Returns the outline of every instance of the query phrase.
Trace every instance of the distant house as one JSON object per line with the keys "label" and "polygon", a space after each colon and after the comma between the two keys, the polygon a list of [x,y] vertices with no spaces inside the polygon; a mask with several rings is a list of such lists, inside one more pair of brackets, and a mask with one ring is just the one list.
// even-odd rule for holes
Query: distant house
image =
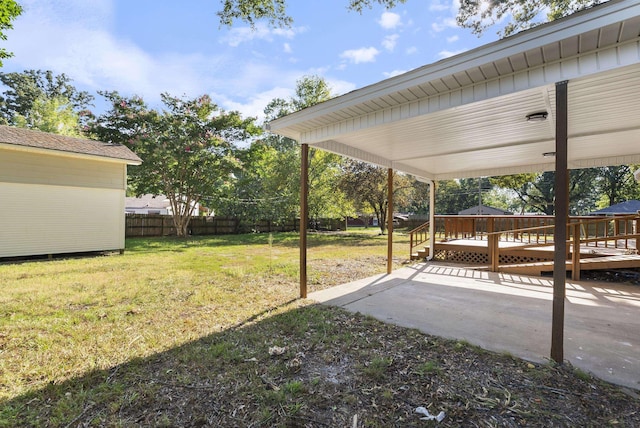
{"label": "distant house", "polygon": [[594,216],[611,215],[627,215],[636,214],[640,213],[640,201],[636,200],[631,200],[616,204],[590,213],[588,214]]}
{"label": "distant house", "polygon": [[[128,214],[151,214],[172,215],[173,211],[169,199],[164,195],[145,194],[138,197],[125,197],[125,212]],[[196,216],[200,215],[200,204],[194,203],[193,206],[193,211],[192,215]]]}
{"label": "distant house", "polygon": [[168,215],[171,209],[169,200],[163,195],[146,194],[138,197],[125,197],[125,212],[128,214],[155,214]]}
{"label": "distant house", "polygon": [[458,212],[458,215],[513,215],[513,213],[508,211],[495,208],[488,206],[482,205],[478,205]]}
{"label": "distant house", "polygon": [[0,126],[0,250],[0,258],[116,250],[124,249],[125,228],[124,205],[126,187],[127,165],[138,165],[142,160],[126,147],[121,145],[64,136],[8,126]]}

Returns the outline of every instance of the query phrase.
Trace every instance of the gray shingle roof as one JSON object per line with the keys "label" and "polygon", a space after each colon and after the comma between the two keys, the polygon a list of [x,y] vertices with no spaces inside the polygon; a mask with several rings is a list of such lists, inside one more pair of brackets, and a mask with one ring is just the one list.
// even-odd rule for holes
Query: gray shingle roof
{"label": "gray shingle roof", "polygon": [[22,128],[0,125],[0,143],[28,147],[50,150],[103,157],[122,160],[130,164],[138,164],[142,161],[135,153],[125,146],[119,144],[107,143],[99,141],[65,136]]}
{"label": "gray shingle roof", "polygon": [[613,205],[590,213],[590,215],[595,215],[618,214],[637,214],[640,210],[640,200],[630,200],[624,202]]}

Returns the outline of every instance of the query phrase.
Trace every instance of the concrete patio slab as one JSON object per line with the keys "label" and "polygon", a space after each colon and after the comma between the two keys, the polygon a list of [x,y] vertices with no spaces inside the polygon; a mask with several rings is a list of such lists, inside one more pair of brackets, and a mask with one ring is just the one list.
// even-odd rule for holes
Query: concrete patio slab
{"label": "concrete patio slab", "polygon": [[[478,271],[442,263],[429,262],[402,268],[388,275],[379,275],[309,294],[309,299],[369,315],[386,322],[417,329],[425,333],[468,342],[496,352],[506,352],[529,361],[540,362],[548,361],[550,355],[553,283],[551,278],[525,276]],[[567,280],[565,311],[564,356],[572,365],[610,382],[640,390],[640,287],[636,286],[589,281],[576,282]]]}

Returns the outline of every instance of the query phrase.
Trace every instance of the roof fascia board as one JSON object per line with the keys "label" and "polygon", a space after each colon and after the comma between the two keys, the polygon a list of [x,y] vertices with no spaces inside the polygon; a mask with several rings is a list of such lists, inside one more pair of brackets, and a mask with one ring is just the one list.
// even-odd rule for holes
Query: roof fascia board
{"label": "roof fascia board", "polygon": [[338,142],[334,140],[327,140],[313,146],[329,152],[330,152],[351,158],[357,160],[375,164],[382,167],[388,168],[392,167],[392,163],[390,160],[380,156],[375,155],[369,152],[358,149]]}
{"label": "roof fascia board", "polygon": [[[321,141],[334,138],[338,135],[356,132],[405,120],[410,120],[425,115],[489,99],[527,91],[540,91],[547,104],[547,111],[552,112],[548,94],[554,92],[554,82],[577,79],[590,76],[595,72],[609,71],[615,68],[624,74],[640,63],[640,40],[632,40],[621,44],[600,49],[591,53],[594,57],[591,66],[580,66],[577,56],[565,58],[545,65],[517,72],[494,79],[472,84],[462,88],[437,95],[392,106],[384,109],[299,132],[297,140],[301,143],[313,145]],[[554,127],[553,116],[548,125]],[[605,54],[595,59],[596,53]]]}
{"label": "roof fascia board", "polygon": [[607,157],[603,157],[584,159],[575,159],[570,162],[571,167],[577,169],[599,167],[609,166],[616,165],[625,165],[636,164],[640,163],[640,153],[635,155],[628,155]]}
{"label": "roof fascia board", "polygon": [[[500,176],[527,173],[538,173],[548,171],[552,171],[556,168],[554,163],[545,163],[531,164],[519,166],[460,171],[448,173],[433,174],[428,172],[403,165],[400,163],[394,163],[395,169],[414,175],[423,177],[437,181],[442,180],[448,180],[464,178],[470,178]],[[569,161],[568,166],[569,169],[579,169],[608,166],[617,165],[627,165],[640,163],[640,154],[636,155],[631,155],[608,157],[593,159],[578,159]]]}
{"label": "roof fascia board", "polygon": [[520,166],[495,168],[491,168],[474,170],[469,170],[446,173],[435,174],[434,181],[467,178],[471,178],[486,177],[499,176],[529,173],[537,173],[547,171],[552,171],[556,168],[554,163],[539,163]]}
{"label": "roof fascia board", "polygon": [[[422,84],[431,81],[456,74],[460,72],[553,43],[575,36],[640,15],[640,2],[628,0],[610,0],[610,2],[556,21],[522,32],[508,38],[496,41],[469,51],[376,83],[275,120],[267,124],[267,129],[275,132],[299,123],[308,121],[339,110],[357,105],[365,101]],[[297,132],[287,132],[287,136],[297,140],[301,135]]]}
{"label": "roof fascia board", "polygon": [[4,143],[0,143],[0,149],[46,155],[71,158],[116,163],[131,165],[140,165],[142,161],[137,161],[125,159],[94,155],[48,149]]}

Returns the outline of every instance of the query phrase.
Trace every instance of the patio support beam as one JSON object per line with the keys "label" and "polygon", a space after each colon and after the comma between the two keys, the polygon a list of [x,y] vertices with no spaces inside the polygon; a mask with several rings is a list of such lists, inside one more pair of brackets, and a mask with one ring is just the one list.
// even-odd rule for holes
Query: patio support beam
{"label": "patio support beam", "polygon": [[428,255],[427,260],[433,260],[435,249],[435,205],[436,183],[434,180],[429,180],[430,192],[430,196],[429,225],[429,240],[430,250]]}
{"label": "patio support beam", "polygon": [[388,236],[387,247],[387,274],[391,274],[393,267],[393,212],[394,208],[393,201],[393,169],[389,167],[388,171],[387,184],[388,189],[387,202],[387,232]]}
{"label": "patio support beam", "polygon": [[568,81],[556,82],[556,145],[555,168],[555,181],[554,185],[555,195],[554,209],[555,213],[554,243],[555,247],[554,260],[552,326],[551,351],[551,359],[562,365],[564,358],[563,353],[564,325],[564,308],[566,289],[567,234],[569,198],[569,175],[567,167],[568,147],[567,141],[568,137]]}
{"label": "patio support beam", "polygon": [[308,214],[308,184],[309,162],[309,148],[308,144],[301,144],[301,165],[300,188],[300,240],[299,244],[300,250],[300,298],[307,298],[307,236]]}

